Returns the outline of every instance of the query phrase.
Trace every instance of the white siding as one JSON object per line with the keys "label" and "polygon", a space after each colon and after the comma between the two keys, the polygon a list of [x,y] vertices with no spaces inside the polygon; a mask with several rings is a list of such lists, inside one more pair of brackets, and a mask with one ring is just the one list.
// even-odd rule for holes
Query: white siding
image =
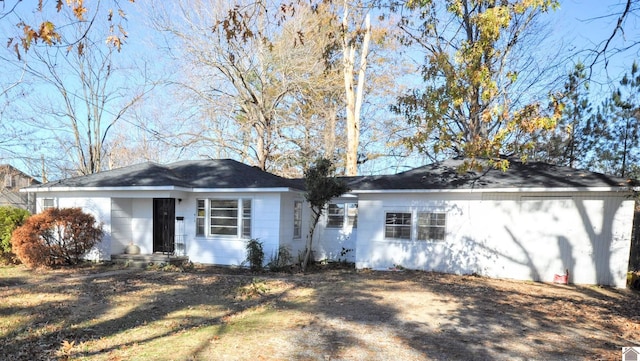
{"label": "white siding", "polygon": [[[325,213],[321,216],[314,235],[314,244],[313,248],[315,260],[343,261],[352,262],[356,262],[356,244],[358,237],[358,227],[352,227],[346,224],[341,228],[333,228],[327,227],[327,213],[325,209]],[[331,202],[344,203],[358,203],[357,198],[345,198],[336,198]]]}
{"label": "white siding", "polygon": [[[359,238],[357,243],[356,264],[359,268],[385,269],[398,265],[409,268],[455,273],[476,273],[494,277],[544,281],[553,281],[553,275],[569,270],[572,283],[605,284],[624,287],[629,253],[631,224],[633,216],[633,200],[625,198],[625,194],[609,193],[592,194],[584,193],[562,194],[489,194],[469,193],[471,194],[377,195],[368,194],[360,196]],[[384,240],[384,211],[446,211],[447,225],[445,241],[418,241]]]}
{"label": "white siding", "polygon": [[192,261],[207,264],[230,265],[240,265],[246,260],[246,240],[233,237],[209,236],[196,236],[196,199],[236,199],[240,198],[251,199],[252,203],[251,221],[252,225],[251,236],[263,243],[263,248],[267,262],[269,255],[278,250],[280,238],[280,193],[231,193],[225,194],[201,193],[199,194],[191,194],[184,198],[176,211],[176,216],[184,216],[186,247],[186,253]]}
{"label": "white siding", "polygon": [[133,242],[132,231],[132,217],[133,215],[132,200],[124,198],[112,198],[111,203],[111,254],[118,254],[123,253],[126,246]]}
{"label": "white siding", "polygon": [[[301,194],[295,193],[287,193],[282,196],[280,212],[281,216],[280,241],[281,245],[287,248],[292,258],[292,262],[296,263],[305,249],[306,245],[306,238],[308,233],[310,210],[308,207],[308,203],[304,202],[304,198]],[[294,238],[294,202],[299,201],[303,202],[302,213],[302,222],[301,237]],[[272,255],[267,255],[265,256],[269,257]]]}
{"label": "white siding", "polygon": [[139,199],[137,198],[132,200],[132,216],[131,220],[132,236],[132,240],[134,244],[139,246],[142,254],[149,254],[153,253],[153,198],[145,199]]}

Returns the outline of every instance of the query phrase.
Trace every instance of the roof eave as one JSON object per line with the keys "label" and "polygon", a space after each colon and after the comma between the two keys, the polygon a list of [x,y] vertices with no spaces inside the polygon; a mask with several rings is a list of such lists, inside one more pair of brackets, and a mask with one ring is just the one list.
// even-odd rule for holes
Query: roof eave
{"label": "roof eave", "polygon": [[387,189],[365,190],[352,190],[351,193],[358,194],[392,193],[502,193],[535,192],[613,192],[627,192],[640,191],[640,188],[638,189],[630,187],[559,187],[555,188],[551,187],[532,187],[530,188],[524,187],[512,188],[465,188],[443,189]]}
{"label": "roof eave", "polygon": [[257,187],[251,187],[249,188],[193,188],[190,190],[194,193],[249,193],[288,192],[302,192],[304,191],[289,187],[263,187],[265,188]]}
{"label": "roof eave", "polygon": [[108,191],[176,191],[174,190],[183,191],[189,191],[189,188],[174,186],[133,186],[111,187],[58,187],[54,186],[52,187],[31,187],[20,189],[20,192],[36,193],[47,192],[65,192]]}
{"label": "roof eave", "polygon": [[268,187],[262,188],[258,187],[244,188],[192,188],[173,186],[128,186],[126,187],[32,187],[20,189],[20,192],[33,193],[58,192],[85,192],[108,191],[180,191],[196,193],[237,193],[280,192],[302,192],[304,191],[289,187]]}

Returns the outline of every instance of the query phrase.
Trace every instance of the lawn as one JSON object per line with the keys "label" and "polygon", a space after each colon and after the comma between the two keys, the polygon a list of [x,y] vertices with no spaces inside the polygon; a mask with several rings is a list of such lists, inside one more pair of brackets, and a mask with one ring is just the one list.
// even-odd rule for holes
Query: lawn
{"label": "lawn", "polygon": [[4,360],[405,360],[463,359],[467,360],[522,359],[620,359],[622,346],[640,346],[640,294],[634,291],[595,287],[568,286],[408,271],[396,272],[357,271],[346,269],[318,270],[309,274],[252,274],[245,270],[197,267],[186,272],[121,269],[110,266],[91,266],[75,269],[32,271],[22,267],[0,267],[0,357]]}

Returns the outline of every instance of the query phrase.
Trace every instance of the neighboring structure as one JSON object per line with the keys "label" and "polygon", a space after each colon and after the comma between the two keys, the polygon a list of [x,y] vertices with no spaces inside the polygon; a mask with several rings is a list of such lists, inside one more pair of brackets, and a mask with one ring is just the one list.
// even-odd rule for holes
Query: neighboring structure
{"label": "neighboring structure", "polygon": [[28,210],[33,213],[35,212],[35,199],[33,194],[18,192],[21,188],[33,185],[40,184],[40,182],[10,165],[5,164],[0,166],[0,192],[0,206],[12,206]]}
{"label": "neighboring structure", "polygon": [[[394,175],[347,178],[352,192],[331,202],[319,226],[314,244],[314,258],[356,262],[356,268],[386,269],[398,266],[415,269],[551,282],[554,275],[569,270],[570,282],[625,287],[633,215],[634,189],[630,182],[600,174],[537,163],[512,162],[510,170],[458,173],[461,160],[452,160]],[[94,214],[105,226],[106,236],[99,250],[91,255],[94,259],[109,259],[111,254],[121,254],[127,245],[134,243],[145,253],[160,252],[184,253],[194,262],[214,264],[237,265],[245,261],[245,239],[256,238],[263,242],[267,261],[281,247],[287,247],[294,257],[303,250],[309,227],[310,212],[304,200],[303,181],[282,178],[232,160],[181,161],[166,166],[150,163],[29,187],[26,191],[36,194],[38,208],[79,206]]]}

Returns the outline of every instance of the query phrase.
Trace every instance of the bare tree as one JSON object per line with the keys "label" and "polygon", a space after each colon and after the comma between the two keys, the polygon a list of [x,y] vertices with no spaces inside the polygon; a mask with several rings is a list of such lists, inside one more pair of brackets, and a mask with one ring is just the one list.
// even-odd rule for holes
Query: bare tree
{"label": "bare tree", "polygon": [[207,125],[199,132],[183,133],[188,142],[211,141],[224,148],[232,149],[244,160],[250,160],[264,171],[269,168],[272,156],[278,147],[276,139],[280,119],[277,114],[290,90],[286,74],[276,72],[273,65],[271,47],[272,35],[270,11],[277,13],[277,9],[269,9],[265,2],[259,1],[242,5],[243,14],[241,31],[225,15],[241,6],[222,1],[201,1],[155,4],[151,17],[156,28],[171,36],[177,46],[172,51],[184,60],[186,77],[178,82],[180,86],[196,96],[202,107],[217,110],[215,118],[207,120],[214,123],[223,120],[227,125],[220,135],[208,131],[217,127]]}
{"label": "bare tree", "polygon": [[63,42],[67,35],[72,39],[77,39],[82,34],[82,41],[77,45],[81,50],[73,51],[63,48],[41,45],[31,46],[29,50],[15,66],[23,66],[32,81],[38,84],[38,88],[28,95],[31,99],[27,104],[35,115],[28,120],[36,129],[46,130],[53,134],[59,149],[63,151],[72,164],[65,173],[88,174],[99,172],[105,165],[107,146],[117,124],[122,121],[129,109],[140,100],[151,87],[145,83],[137,88],[130,84],[136,79],[129,74],[114,61],[114,53],[118,50],[100,40],[93,41],[91,32],[100,29],[100,15],[105,16],[104,9],[97,9],[90,21],[71,22],[72,15],[69,15],[70,26],[60,33]]}
{"label": "bare tree", "polygon": [[[640,6],[636,0],[625,0],[617,5],[617,9],[608,14],[603,14],[598,17],[599,19],[606,18],[615,18],[615,25],[607,37],[598,44],[592,51],[593,56],[589,65],[590,72],[592,72],[595,65],[604,60],[605,67],[608,65],[610,56],[632,49],[637,48],[640,43],[640,39],[634,31],[628,32],[624,31],[630,18],[634,18],[637,22],[638,13],[640,12]],[[622,37],[623,41],[623,46],[614,46],[615,40]]]}
{"label": "bare tree", "polygon": [[189,114],[190,129],[183,130],[179,135],[185,146],[201,145],[210,146],[212,157],[224,153],[256,165],[260,168],[285,175],[300,175],[305,165],[320,154],[333,153],[339,142],[331,132],[339,121],[337,95],[340,89],[338,69],[330,67],[324,58],[332,25],[321,11],[314,12],[313,7],[300,3],[289,7],[267,1],[229,2],[212,0],[156,4],[152,16],[155,27],[165,32],[174,46],[171,53],[182,60],[185,65],[182,79],[175,81],[184,91],[183,100],[198,109],[198,114]]}

